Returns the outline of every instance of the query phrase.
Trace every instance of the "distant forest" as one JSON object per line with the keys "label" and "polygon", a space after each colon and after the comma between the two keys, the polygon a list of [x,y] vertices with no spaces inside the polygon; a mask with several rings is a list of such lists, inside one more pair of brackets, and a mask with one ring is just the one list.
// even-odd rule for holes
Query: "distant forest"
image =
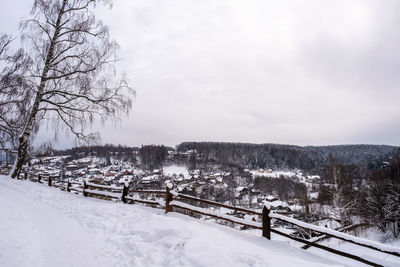
{"label": "distant forest", "polygon": [[177,146],[177,151],[181,151],[196,150],[200,157],[206,160],[214,160],[220,163],[230,165],[232,164],[241,167],[251,169],[261,168],[282,169],[300,169],[308,171],[317,169],[328,164],[331,157],[335,158],[340,164],[354,164],[365,168],[369,165],[389,157],[395,153],[399,147],[384,145],[347,145],[325,146],[301,146],[274,144],[225,143],[210,142],[184,142]]}
{"label": "distant forest", "polygon": [[[321,171],[324,166],[328,165],[331,158],[335,158],[339,164],[348,165],[356,165],[363,169],[373,169],[377,167],[376,165],[389,160],[397,151],[400,147],[385,145],[346,145],[324,146],[300,146],[276,144],[261,144],[239,143],[215,142],[185,142],[180,144],[176,147],[176,152],[190,152],[186,157],[176,156],[176,163],[189,165],[188,167],[217,165],[229,167],[253,169],[263,168],[280,169],[300,169],[306,171]],[[69,155],[75,158],[83,156],[93,155],[105,157],[116,156],[124,157],[131,160],[134,152],[137,152],[145,164],[157,166],[162,165],[168,160],[166,156],[167,151],[175,151],[172,147],[149,145],[140,147],[131,147],[120,145],[107,144],[102,146],[78,147],[65,150],[54,150],[48,147],[40,151],[40,156],[59,155]],[[152,159],[158,161],[153,163]]]}

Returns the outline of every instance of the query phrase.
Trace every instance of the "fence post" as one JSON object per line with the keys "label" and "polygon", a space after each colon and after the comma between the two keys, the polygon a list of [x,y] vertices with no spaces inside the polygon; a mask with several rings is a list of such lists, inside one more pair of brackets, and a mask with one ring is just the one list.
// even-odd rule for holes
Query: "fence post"
{"label": "fence post", "polygon": [[51,187],[52,183],[52,179],[53,178],[49,177],[48,182],[48,186]]}
{"label": "fence post", "polygon": [[126,197],[128,193],[128,187],[124,184],[122,192],[121,200],[124,204],[125,203],[127,202]]}
{"label": "fence post", "polygon": [[70,190],[71,184],[69,179],[68,178],[67,185],[67,190],[66,188],[67,192],[68,192],[72,191]]}
{"label": "fence post", "polygon": [[170,192],[170,191],[172,188],[172,184],[167,184],[166,187],[166,197],[165,202],[166,206],[165,213],[172,212],[172,207],[170,206],[170,202],[173,201],[173,196]]}
{"label": "fence post", "polygon": [[87,193],[86,193],[85,189],[87,189],[86,181],[84,179],[83,184],[83,196],[87,197]]}
{"label": "fence post", "polygon": [[27,180],[27,172],[25,171],[24,175],[24,179]]}
{"label": "fence post", "polygon": [[38,178],[38,182],[41,183],[41,174],[39,172]]}
{"label": "fence post", "polygon": [[264,206],[262,212],[262,236],[267,238],[270,239],[271,239],[271,223],[269,215],[270,211],[266,206]]}

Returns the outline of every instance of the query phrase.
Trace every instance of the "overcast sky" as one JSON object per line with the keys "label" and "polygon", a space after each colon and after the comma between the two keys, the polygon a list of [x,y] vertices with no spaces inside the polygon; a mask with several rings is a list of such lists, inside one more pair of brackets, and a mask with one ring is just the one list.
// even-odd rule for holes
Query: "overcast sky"
{"label": "overcast sky", "polygon": [[[183,141],[228,141],[309,145],[364,143],[400,145],[400,29],[400,1],[368,0],[324,1],[283,1],[262,0],[246,1],[220,0],[172,0],[168,1],[148,0],[115,0],[112,10],[99,10],[98,15],[109,25],[112,38],[121,44],[119,70],[126,73],[137,93],[132,112],[118,127],[108,123],[101,129],[103,142],[128,145],[157,144],[175,145]],[[16,32],[19,19],[29,13],[31,0],[0,1],[0,32]],[[43,127],[38,140],[45,140],[48,136],[47,129]]]}

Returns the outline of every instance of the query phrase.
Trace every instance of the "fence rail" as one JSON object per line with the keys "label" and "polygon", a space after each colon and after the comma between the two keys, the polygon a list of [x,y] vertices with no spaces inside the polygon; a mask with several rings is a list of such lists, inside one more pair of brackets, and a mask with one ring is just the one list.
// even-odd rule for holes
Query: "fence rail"
{"label": "fence rail", "polygon": [[349,258],[372,266],[381,266],[383,265],[379,264],[369,261],[358,256],[345,252],[338,250],[325,246],[312,242],[299,238],[291,236],[291,235],[278,231],[274,229],[271,229],[271,232],[285,237],[305,244],[310,246],[319,248],[326,251],[330,252],[334,254]]}
{"label": "fence rail", "polygon": [[130,190],[131,193],[149,194],[156,194],[165,195],[166,193],[166,191],[164,190]]}
{"label": "fence rail", "polygon": [[284,222],[290,223],[305,229],[310,230],[322,234],[338,239],[351,243],[364,247],[395,256],[400,257],[400,248],[396,248],[375,242],[373,241],[360,238],[347,234],[330,229],[324,229],[318,226],[307,223],[291,218],[286,217],[282,215],[272,213],[269,217],[274,218]]}
{"label": "fence rail", "polygon": [[147,204],[153,205],[157,205],[163,207],[165,207],[165,203],[163,203],[160,201],[153,200],[141,199],[127,196],[126,199],[132,201],[133,203],[135,202]]}
{"label": "fence rail", "polygon": [[175,197],[196,201],[203,203],[212,205],[229,209],[250,214],[252,214],[260,216],[262,215],[262,213],[252,210],[239,207],[236,207],[228,205],[223,204],[218,202],[207,200],[202,199],[198,198],[192,196],[171,191],[171,194]]}
{"label": "fence rail", "polygon": [[[271,239],[271,233],[277,234],[304,244],[303,249],[314,247],[373,266],[383,266],[355,255],[326,246],[317,243],[319,239],[311,241],[299,238],[272,228],[271,225],[271,219],[282,221],[304,229],[310,230],[325,238],[331,237],[387,254],[400,257],[400,248],[390,246],[357,237],[334,230],[324,228],[297,220],[283,215],[271,212],[265,205],[261,212],[239,207],[232,206],[209,200],[206,200],[173,191],[171,187],[167,186],[165,190],[128,190],[128,186],[118,187],[96,184],[84,181],[81,183],[69,180],[65,181],[53,181],[52,177],[43,178],[39,175],[38,177],[29,176],[29,180],[40,183],[47,182],[48,186],[53,186],[65,191],[81,193],[86,197],[91,196],[102,197],[120,200],[125,203],[133,203],[137,202],[165,208],[165,212],[181,212],[181,210],[187,211],[207,216],[252,228],[262,230],[262,236]],[[259,221],[252,221],[210,210],[205,209],[179,201],[180,200],[189,200],[232,210],[258,216]],[[138,194],[143,196],[150,195],[157,195],[165,199],[165,202],[161,200],[153,200],[138,198],[128,194]],[[27,179],[26,173],[23,178]]]}
{"label": "fence rail", "polygon": [[[336,231],[341,232],[345,232],[350,231],[359,227],[369,226],[369,224],[367,223],[359,223],[353,225],[345,226],[334,229]],[[324,240],[329,239],[331,236],[324,234],[318,234],[318,235],[314,237],[307,241],[310,241],[314,243],[320,242]],[[310,245],[305,245],[301,248],[303,249],[307,249],[311,247]]]}
{"label": "fence rail", "polygon": [[86,182],[86,185],[90,187],[100,188],[103,189],[107,189],[113,191],[121,191],[122,193],[123,187],[117,187],[105,185],[101,185],[92,183]]}
{"label": "fence rail", "polygon": [[210,216],[219,219],[225,220],[234,223],[253,228],[262,230],[262,226],[261,223],[250,221],[249,221],[232,216],[227,215],[217,212],[203,209],[195,207],[194,206],[176,201],[171,201],[173,202],[170,202],[171,207],[173,207],[178,208],[208,216]]}

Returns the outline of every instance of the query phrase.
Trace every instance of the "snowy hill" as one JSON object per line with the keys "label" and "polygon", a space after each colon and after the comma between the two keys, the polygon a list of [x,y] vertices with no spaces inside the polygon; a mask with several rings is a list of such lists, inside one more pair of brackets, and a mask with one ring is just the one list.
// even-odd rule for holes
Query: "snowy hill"
{"label": "snowy hill", "polygon": [[270,241],[264,238],[210,223],[203,222],[175,213],[164,214],[163,210],[149,208],[138,205],[130,205],[86,198],[30,182],[12,180],[4,176],[0,176],[0,266],[168,266],[336,266],[342,266],[332,261],[289,246],[286,242]]}

